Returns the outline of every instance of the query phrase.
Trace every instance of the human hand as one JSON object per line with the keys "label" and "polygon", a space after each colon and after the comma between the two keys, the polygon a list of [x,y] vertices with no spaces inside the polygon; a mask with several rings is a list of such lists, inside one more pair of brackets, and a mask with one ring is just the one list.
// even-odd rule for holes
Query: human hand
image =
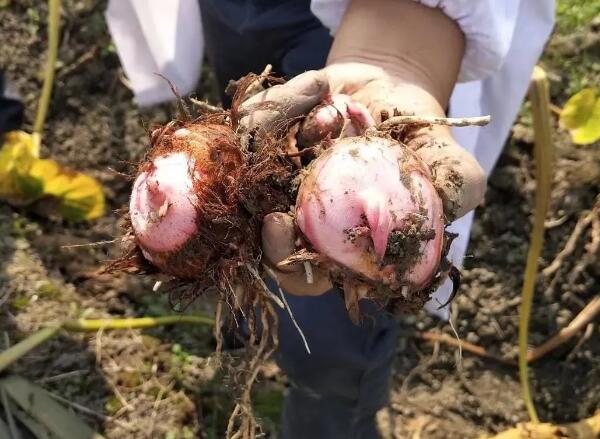
{"label": "human hand", "polygon": [[[471,155],[456,143],[448,127],[443,126],[413,128],[407,135],[407,146],[415,151],[432,170],[433,183],[443,201],[445,217],[449,220],[458,218],[477,206],[482,200],[485,188],[485,177],[479,165]],[[401,113],[425,116],[444,116],[441,106],[431,94],[419,86],[401,81],[380,67],[359,63],[342,63],[331,65],[322,70],[326,77],[330,94],[345,94],[366,107],[376,122],[380,122],[382,112],[393,115],[396,110]],[[265,217],[263,225],[263,248],[267,260],[274,264],[284,259],[296,250],[293,218],[286,214],[278,213]],[[315,269],[314,284],[307,284],[302,266],[295,266],[291,272],[280,270],[278,277],[284,288],[293,294],[314,295],[320,294],[330,289],[330,283],[326,280],[325,273]]]}
{"label": "human hand", "polygon": [[[239,107],[244,114],[239,123],[243,133],[253,133],[258,139],[262,135],[279,131],[286,131],[297,118],[306,114],[330,95],[329,85],[325,71],[309,71],[292,79],[284,84],[274,86],[249,98]],[[268,215],[263,219],[262,236],[262,245],[265,257],[264,261],[273,271],[281,287],[289,293],[299,295],[320,295],[333,287],[326,273],[317,267],[313,269],[313,283],[308,283],[302,266],[295,266],[278,268],[276,264],[296,252],[294,219],[287,213],[277,212]]]}
{"label": "human hand", "polygon": [[[429,127],[417,127],[408,131],[405,144],[417,153],[424,162],[430,166],[433,178],[433,183],[443,202],[445,216],[450,221],[459,218],[479,205],[483,200],[486,184],[485,174],[476,159],[456,142],[448,126],[436,125]],[[331,92],[349,95],[353,100],[362,104],[368,109],[377,124],[381,121],[382,112],[393,117],[395,112],[406,115],[444,117],[445,113],[435,96],[419,84],[408,82],[400,76],[387,73],[382,67],[361,63],[334,63],[323,69],[326,74]]]}
{"label": "human hand", "polygon": [[[464,37],[456,24],[437,8],[429,8],[408,0],[353,0],[336,35],[326,68],[321,71],[329,94],[344,93],[367,108],[377,123],[381,120],[382,110],[392,116],[396,110],[402,114],[443,117],[458,74],[464,48]],[[405,141],[432,170],[432,181],[443,202],[445,216],[448,221],[461,217],[482,202],[486,181],[483,171],[475,159],[455,141],[448,127],[436,125],[432,127],[413,127],[407,134]],[[263,249],[267,260],[275,265],[295,250],[293,221],[278,214],[265,217],[263,228]],[[280,281],[289,293],[307,294],[306,283],[300,267],[293,274],[281,272]],[[309,293],[318,294],[325,291],[318,288],[309,288]],[[383,27],[388,31],[383,39],[380,31]],[[303,82],[305,74],[297,77],[295,81]],[[315,285],[324,286],[319,280],[315,276]]]}

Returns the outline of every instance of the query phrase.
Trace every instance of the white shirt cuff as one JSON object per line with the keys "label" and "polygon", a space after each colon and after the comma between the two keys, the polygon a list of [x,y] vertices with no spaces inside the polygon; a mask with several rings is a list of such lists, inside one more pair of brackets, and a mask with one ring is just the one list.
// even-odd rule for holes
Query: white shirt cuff
{"label": "white shirt cuff", "polygon": [[[510,45],[514,28],[514,17],[508,17],[518,11],[518,0],[414,0],[428,7],[441,9],[444,13],[458,24],[465,36],[466,42],[465,52],[459,75],[458,82],[467,82],[483,79],[498,70],[504,61]],[[311,7],[313,13],[334,35],[341,23],[343,16],[348,5],[348,0],[312,0]],[[505,14],[498,14],[493,5],[494,1],[507,1]],[[505,26],[512,21],[513,26]]]}
{"label": "white shirt cuff", "polygon": [[512,33],[508,35],[503,34],[504,27],[500,23],[502,17],[495,14],[491,2],[496,0],[415,0],[428,7],[439,8],[450,18],[457,22],[465,36],[466,44],[458,81],[465,82],[483,79],[499,69],[503,62],[509,49]]}

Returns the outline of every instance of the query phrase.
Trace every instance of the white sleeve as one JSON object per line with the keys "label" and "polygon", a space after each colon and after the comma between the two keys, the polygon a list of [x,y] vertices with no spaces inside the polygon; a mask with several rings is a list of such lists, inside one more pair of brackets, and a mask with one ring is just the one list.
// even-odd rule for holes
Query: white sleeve
{"label": "white sleeve", "polygon": [[[482,167],[486,175],[490,175],[501,152],[527,91],[532,71],[539,59],[554,26],[555,8],[555,0],[525,0],[520,2],[518,13],[514,23],[506,23],[507,28],[512,29],[511,44],[506,56],[506,60],[498,70],[483,80],[459,84],[455,88],[450,101],[449,117],[465,117],[483,114],[491,115],[491,123],[484,127],[453,128],[454,136],[461,146],[474,155]],[[460,235],[453,241],[448,258],[453,264],[460,267],[467,250],[473,215],[473,211],[452,223],[449,230]],[[449,318],[449,308],[438,310],[439,303],[446,303],[451,291],[451,284],[447,281],[435,294],[434,299],[425,306],[427,310],[445,320]],[[498,15],[503,15],[504,2],[498,1],[495,5]]]}
{"label": "white sleeve", "polygon": [[[538,61],[554,25],[555,9],[555,0],[415,0],[429,7],[438,7],[461,27],[466,39],[466,49],[461,68],[458,85],[454,89],[450,102],[449,117],[465,117],[489,114],[493,119],[487,127],[456,128],[453,132],[457,141],[479,161],[488,176],[501,152],[527,90],[532,69]],[[339,26],[349,0],[312,0],[311,10],[334,35]],[[461,267],[467,249],[474,212],[472,211],[452,223],[449,230],[459,234],[452,244],[448,258],[456,266]],[[448,279],[435,293],[425,307],[428,312],[444,320],[449,319],[449,307],[438,309],[440,304],[446,303],[452,289],[452,284]]]}
{"label": "white sleeve", "polygon": [[[499,69],[503,62],[509,49],[520,0],[413,0],[432,8],[439,8],[459,25],[465,36],[466,42],[465,54],[463,58],[458,81],[465,82],[483,79]],[[311,0],[311,11],[334,35],[337,30],[348,4],[348,0]]]}
{"label": "white sleeve", "polygon": [[203,53],[203,40],[199,7],[197,0],[118,0],[109,0],[106,12],[107,23],[126,75],[130,82],[135,96],[135,101],[141,106],[151,105],[173,99],[173,94],[167,82],[156,74],[160,74],[169,79],[183,95],[193,92],[201,73]]}

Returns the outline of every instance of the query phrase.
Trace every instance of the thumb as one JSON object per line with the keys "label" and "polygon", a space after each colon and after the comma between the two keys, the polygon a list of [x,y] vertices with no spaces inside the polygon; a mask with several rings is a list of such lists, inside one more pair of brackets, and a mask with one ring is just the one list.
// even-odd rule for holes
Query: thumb
{"label": "thumb", "polygon": [[[295,250],[295,231],[294,220],[290,215],[280,212],[276,212],[266,215],[263,220],[262,235],[262,248],[265,256],[270,264],[275,266],[292,254]],[[297,265],[291,265],[290,266],[278,268],[277,269],[283,272],[292,272],[301,270]]]}
{"label": "thumb", "polygon": [[277,281],[284,290],[291,294],[303,296],[313,296],[320,295],[331,289],[332,285],[326,272],[318,267],[313,267],[313,283],[308,284],[302,265],[277,268],[277,263],[285,259],[295,251],[295,233],[294,220],[289,214],[277,212],[266,215],[263,221],[262,234],[262,244],[264,255],[277,277]]}

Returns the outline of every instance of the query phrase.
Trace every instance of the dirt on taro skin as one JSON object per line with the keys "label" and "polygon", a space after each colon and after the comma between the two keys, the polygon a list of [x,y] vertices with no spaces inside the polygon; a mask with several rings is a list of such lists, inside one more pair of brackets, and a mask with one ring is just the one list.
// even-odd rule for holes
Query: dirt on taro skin
{"label": "dirt on taro skin", "polygon": [[[118,233],[116,210],[127,204],[131,181],[119,175],[144,156],[148,128],[153,122],[164,122],[175,116],[171,104],[140,111],[133,103],[103,18],[106,1],[65,0],[56,83],[45,131],[42,154],[97,177],[105,187],[109,213],[89,226],[58,223],[0,204],[0,342],[12,344],[55,319],[73,316],[114,317],[169,314],[165,294],[152,292],[153,281],[124,275],[96,276],[97,269],[118,250],[112,245],[66,249],[62,246],[110,240]],[[231,406],[231,391],[212,368],[212,327],[185,327],[61,336],[39,347],[11,368],[45,388],[96,413],[79,415],[108,438],[189,437],[220,438]],[[467,354],[457,363],[457,348],[422,341],[414,336],[419,331],[442,331],[451,335],[450,327],[423,313],[402,319],[389,406],[378,415],[383,438],[407,438],[419,433],[422,438],[472,438],[500,431],[526,418],[516,368]],[[527,250],[535,188],[530,109],[525,105],[490,182],[484,207],[478,208],[460,291],[451,309],[457,332],[463,340],[482,346],[496,355],[515,360],[520,289]],[[587,340],[581,334],[532,365],[533,394],[541,419],[562,422],[587,417],[600,407],[600,346],[597,317]],[[566,132],[558,130],[555,137],[556,160],[553,170],[553,195],[541,266],[548,266],[565,244],[579,218],[593,206],[600,189],[600,145],[573,147]],[[530,343],[537,346],[567,324],[600,289],[599,254],[590,255],[592,226],[585,228],[574,249],[552,278],[539,277],[533,309]],[[23,0],[0,7],[0,35],[11,44],[0,44],[0,64],[28,106],[25,130],[30,130],[39,94],[46,43],[46,6],[32,0]],[[587,85],[600,83],[600,74],[593,66],[600,62],[600,22],[575,29],[559,28],[544,56],[544,65],[550,73],[552,102],[561,107],[570,94]],[[268,364],[257,387],[256,408],[270,437],[274,437],[287,380],[274,365]],[[206,74],[198,93],[201,97],[216,96]],[[209,300],[199,300],[194,311],[212,312]]]}

